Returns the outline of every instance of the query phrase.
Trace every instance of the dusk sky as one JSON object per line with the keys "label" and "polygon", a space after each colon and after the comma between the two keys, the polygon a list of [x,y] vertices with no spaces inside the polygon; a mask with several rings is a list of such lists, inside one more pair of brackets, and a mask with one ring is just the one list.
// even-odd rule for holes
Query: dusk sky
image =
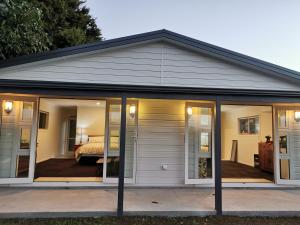
{"label": "dusk sky", "polygon": [[97,24],[102,29],[103,37],[109,39],[162,29],[166,29],[235,51],[267,61],[292,69],[300,71],[300,0],[253,0],[249,1],[233,0],[192,0],[188,1],[176,0],[153,0],[149,1],[135,0],[118,1],[114,0],[105,1],[101,0],[87,0],[88,7],[90,7],[92,15],[97,18]]}

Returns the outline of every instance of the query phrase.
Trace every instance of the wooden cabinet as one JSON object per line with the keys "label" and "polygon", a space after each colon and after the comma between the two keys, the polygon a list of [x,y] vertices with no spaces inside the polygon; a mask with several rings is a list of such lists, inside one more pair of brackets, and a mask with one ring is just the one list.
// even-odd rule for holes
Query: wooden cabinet
{"label": "wooden cabinet", "polygon": [[258,144],[259,150],[259,166],[261,170],[267,171],[273,173],[274,169],[274,153],[273,142],[261,142]]}

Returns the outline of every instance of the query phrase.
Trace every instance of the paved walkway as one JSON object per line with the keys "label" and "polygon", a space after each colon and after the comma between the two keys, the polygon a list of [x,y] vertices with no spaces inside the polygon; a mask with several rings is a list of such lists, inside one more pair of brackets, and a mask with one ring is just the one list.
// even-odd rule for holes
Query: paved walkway
{"label": "paved walkway", "polygon": [[[56,217],[60,216],[65,217],[88,216],[116,215],[117,202],[117,189],[99,189],[95,188],[83,189],[39,189],[17,188],[0,188],[0,217]],[[128,189],[125,191],[124,208],[124,213],[128,215],[165,215],[174,216],[199,215],[199,216],[215,214],[214,207],[214,189],[186,188],[176,188],[162,189],[157,188],[153,189]],[[240,189],[223,189],[223,208],[224,214],[231,215],[293,215],[300,216],[300,190]]]}

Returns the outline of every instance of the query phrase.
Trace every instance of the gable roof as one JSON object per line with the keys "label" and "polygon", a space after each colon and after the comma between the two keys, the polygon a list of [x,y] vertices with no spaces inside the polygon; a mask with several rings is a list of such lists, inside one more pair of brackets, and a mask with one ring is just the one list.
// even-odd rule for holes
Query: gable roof
{"label": "gable roof", "polygon": [[47,52],[30,55],[22,56],[11,59],[0,61],[0,69],[23,64],[72,55],[94,51],[107,49],[140,43],[149,41],[162,40],[174,43],[181,46],[225,60],[263,72],[279,77],[296,81],[300,81],[300,72],[299,72],[283,67],[264,61],[242,54],[223,48],[210,44],[173,32],[164,29],[161,30],[123,37],[109,40],[102,41],[55,50]]}

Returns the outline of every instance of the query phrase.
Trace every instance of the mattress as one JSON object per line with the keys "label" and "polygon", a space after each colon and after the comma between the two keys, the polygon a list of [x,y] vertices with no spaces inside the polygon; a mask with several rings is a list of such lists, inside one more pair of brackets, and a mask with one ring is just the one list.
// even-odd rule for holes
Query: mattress
{"label": "mattress", "polygon": [[103,156],[104,152],[104,143],[99,143],[95,142],[97,143],[88,143],[84,144],[78,148],[77,149],[75,152],[75,157],[78,162],[82,156]]}

